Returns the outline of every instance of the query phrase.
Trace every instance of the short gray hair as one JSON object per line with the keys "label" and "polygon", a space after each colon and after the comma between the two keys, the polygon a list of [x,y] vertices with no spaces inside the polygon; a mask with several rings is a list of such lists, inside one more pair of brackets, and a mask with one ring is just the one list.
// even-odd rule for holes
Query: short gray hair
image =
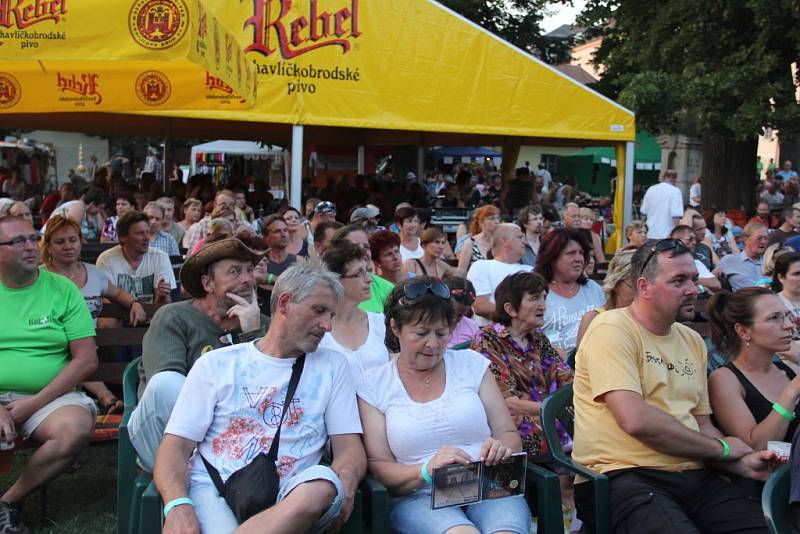
{"label": "short gray hair", "polygon": [[270,302],[270,314],[274,316],[280,295],[285,293],[289,294],[293,303],[298,303],[309,297],[319,283],[326,285],[335,295],[338,303],[343,297],[344,289],[337,275],[330,271],[318,259],[295,264],[282,273],[278,278],[272,292]]}
{"label": "short gray hair", "polygon": [[161,217],[163,218],[165,213],[164,207],[156,201],[150,201],[144,206],[143,211],[143,212],[147,212],[148,210],[152,208],[156,209],[161,213]]}

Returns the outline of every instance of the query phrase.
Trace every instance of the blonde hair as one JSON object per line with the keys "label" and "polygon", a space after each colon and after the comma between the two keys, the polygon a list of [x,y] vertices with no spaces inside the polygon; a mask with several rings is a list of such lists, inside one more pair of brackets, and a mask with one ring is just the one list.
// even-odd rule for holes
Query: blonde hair
{"label": "blonde hair", "polygon": [[616,298],[616,288],[619,283],[625,281],[630,280],[631,276],[631,263],[635,250],[623,250],[614,255],[609,264],[605,279],[603,285],[603,289],[607,298],[607,303],[612,303]]}
{"label": "blonde hair", "polygon": [[775,263],[778,257],[784,253],[793,252],[793,249],[787,247],[783,244],[778,242],[779,243],[774,243],[766,248],[762,258],[762,266],[761,270],[763,275],[771,277],[774,275]]}
{"label": "blonde hair", "polygon": [[625,229],[625,237],[629,240],[632,233],[637,230],[646,228],[646,224],[641,221],[632,221]]}
{"label": "blonde hair", "polygon": [[595,212],[591,208],[585,207],[581,207],[579,211],[581,218],[590,218],[595,221]]}

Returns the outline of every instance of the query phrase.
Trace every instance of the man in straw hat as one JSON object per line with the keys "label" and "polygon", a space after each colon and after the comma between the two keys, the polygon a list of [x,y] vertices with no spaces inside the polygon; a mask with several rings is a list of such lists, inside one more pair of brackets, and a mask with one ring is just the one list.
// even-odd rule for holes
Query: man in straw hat
{"label": "man in straw hat", "polygon": [[254,266],[263,255],[248,248],[237,238],[227,238],[205,244],[197,253],[186,260],[180,272],[180,281],[183,288],[193,298],[161,307],[155,314],[143,341],[143,355],[139,370],[139,404],[132,414],[129,424],[130,437],[139,457],[140,465],[148,471],[152,471],[158,446],[178,395],[189,370],[201,356],[211,350],[230,345],[250,341],[264,335],[268,319],[260,313],[256,297],[256,283],[253,276]]}

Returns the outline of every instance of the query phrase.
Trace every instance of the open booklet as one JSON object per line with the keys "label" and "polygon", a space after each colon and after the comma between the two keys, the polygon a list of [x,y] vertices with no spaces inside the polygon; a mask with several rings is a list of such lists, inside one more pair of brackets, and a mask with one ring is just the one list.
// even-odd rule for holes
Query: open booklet
{"label": "open booklet", "polygon": [[433,480],[431,498],[431,505],[433,509],[460,506],[477,502],[487,499],[495,499],[525,494],[527,453],[522,452],[513,455],[506,461],[493,466],[486,466],[483,462],[477,461],[466,465],[456,464],[433,469],[432,474]]}

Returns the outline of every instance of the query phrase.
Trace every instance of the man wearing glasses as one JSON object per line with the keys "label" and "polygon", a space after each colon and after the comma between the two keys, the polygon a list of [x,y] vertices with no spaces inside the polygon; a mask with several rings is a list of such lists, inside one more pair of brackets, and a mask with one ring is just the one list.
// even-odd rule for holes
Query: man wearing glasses
{"label": "man wearing glasses", "polygon": [[741,234],[744,239],[744,250],[739,254],[730,254],[722,258],[719,265],[715,270],[715,274],[721,273],[726,275],[733,291],[746,287],[753,287],[762,276],[762,257],[768,245],[768,231],[765,225],[758,223],[748,223]]}
{"label": "man wearing glasses", "polygon": [[96,370],[98,363],[94,340],[95,332],[90,312],[77,287],[67,278],[39,268],[38,234],[28,222],[13,216],[0,218],[0,323],[3,327],[0,331],[0,444],[6,446],[17,438],[32,439],[41,444],[15,483],[0,495],[0,525],[6,526],[4,532],[27,532],[21,521],[21,513],[18,506],[33,491],[55,478],[72,465],[92,434],[96,409],[93,400],[75,389]]}
{"label": "man wearing glasses", "polygon": [[[697,271],[691,251],[678,239],[667,239],[639,248],[630,262],[635,298],[629,307],[605,312],[592,321],[577,352],[574,388],[575,428],[573,459],[608,478],[611,522],[616,532],[659,533],[666,532],[767,533],[759,502],[748,499],[744,491],[720,478],[715,469],[759,480],[766,480],[774,453],[767,451],[755,452],[738,437],[725,437],[712,423],[706,376],[706,348],[701,336],[677,321],[692,319],[697,299]],[[585,523],[594,521],[592,483],[576,483],[575,496],[579,516]]]}

